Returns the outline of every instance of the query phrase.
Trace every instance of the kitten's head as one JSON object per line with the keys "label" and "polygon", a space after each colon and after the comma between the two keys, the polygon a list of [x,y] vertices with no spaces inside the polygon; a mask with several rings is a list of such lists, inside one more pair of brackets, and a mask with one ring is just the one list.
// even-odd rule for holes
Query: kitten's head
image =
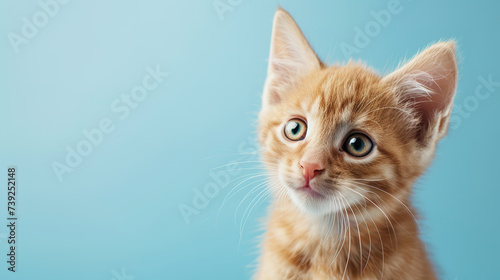
{"label": "kitten's head", "polygon": [[350,63],[344,66],[325,66],[318,58],[289,14],[280,9],[275,14],[267,78],[263,96],[263,106],[259,118],[259,138],[263,148],[263,158],[272,175],[275,191],[286,196],[303,212],[315,215],[324,215],[358,204],[379,204],[385,198],[407,199],[412,183],[428,166],[436,148],[437,141],[446,134],[457,82],[457,66],[453,42],[442,42],[429,47],[396,71],[384,77],[359,64]]}

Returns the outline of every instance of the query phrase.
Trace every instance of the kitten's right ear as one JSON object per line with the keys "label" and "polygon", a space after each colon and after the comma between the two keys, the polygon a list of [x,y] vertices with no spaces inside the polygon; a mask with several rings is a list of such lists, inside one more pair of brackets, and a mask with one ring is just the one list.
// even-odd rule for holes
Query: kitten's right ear
{"label": "kitten's right ear", "polygon": [[281,101],[287,90],[303,75],[313,70],[320,69],[322,64],[293,19],[287,12],[280,8],[276,12],[274,17],[271,44],[268,67],[268,72],[263,95],[263,107],[275,104]]}
{"label": "kitten's right ear", "polygon": [[403,66],[382,79],[382,82],[393,87],[404,109],[410,108],[417,122],[415,133],[417,140],[421,143],[423,147],[434,147],[438,140],[445,136],[447,131],[454,98],[457,86],[458,74],[457,59],[455,53],[455,45],[454,41],[437,43],[427,48]]}

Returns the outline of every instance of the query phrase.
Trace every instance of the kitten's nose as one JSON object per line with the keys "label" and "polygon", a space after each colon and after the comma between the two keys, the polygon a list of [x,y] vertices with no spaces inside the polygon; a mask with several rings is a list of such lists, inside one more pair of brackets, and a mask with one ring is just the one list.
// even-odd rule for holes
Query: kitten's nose
{"label": "kitten's nose", "polygon": [[304,177],[307,181],[308,182],[313,179],[316,175],[318,175],[324,171],[324,167],[321,163],[313,162],[307,162],[301,159],[300,164],[300,165],[303,170]]}

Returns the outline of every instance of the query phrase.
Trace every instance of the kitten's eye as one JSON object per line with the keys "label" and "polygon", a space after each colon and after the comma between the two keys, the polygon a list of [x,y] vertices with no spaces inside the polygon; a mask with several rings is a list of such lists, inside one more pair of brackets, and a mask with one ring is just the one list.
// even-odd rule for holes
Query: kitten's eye
{"label": "kitten's eye", "polygon": [[363,157],[367,155],[371,152],[373,147],[373,143],[369,137],[363,134],[359,133],[354,133],[347,137],[346,141],[344,143],[343,148],[346,152],[355,157]]}
{"label": "kitten's eye", "polygon": [[286,137],[290,140],[295,141],[299,141],[304,139],[306,135],[307,127],[307,125],[303,120],[299,119],[293,119],[289,121],[288,121],[284,128],[284,133]]}

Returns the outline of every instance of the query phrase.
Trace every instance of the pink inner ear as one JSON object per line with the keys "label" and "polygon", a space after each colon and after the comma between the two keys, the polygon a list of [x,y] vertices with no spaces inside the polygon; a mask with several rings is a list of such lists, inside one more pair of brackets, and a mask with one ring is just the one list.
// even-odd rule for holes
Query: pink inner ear
{"label": "pink inner ear", "polygon": [[282,99],[280,95],[280,91],[286,90],[287,85],[291,84],[290,78],[291,74],[289,69],[284,65],[284,61],[271,61],[269,66],[272,74],[268,74],[274,77],[268,81],[269,85],[268,86],[268,102],[271,104],[275,104],[279,103]]}
{"label": "pink inner ear", "polygon": [[268,94],[269,94],[269,101],[268,99],[269,104],[276,104],[280,102],[281,100],[281,98],[279,94],[277,89],[273,87],[271,87]]}
{"label": "pink inner ear", "polygon": [[455,89],[455,85],[456,81],[455,72],[448,69],[453,69],[453,67],[448,68],[441,66],[428,72],[428,75],[424,75],[425,78],[417,78],[415,81],[422,85],[430,91],[428,95],[420,95],[415,97],[416,107],[421,114],[422,125],[425,125],[432,121],[436,112],[442,112],[447,109],[452,101]]}
{"label": "pink inner ear", "polygon": [[291,16],[282,9],[278,9],[274,17],[273,26],[271,47],[268,68],[268,75],[264,92],[264,99],[263,97],[264,106],[276,104],[284,99],[288,91],[303,75],[312,71],[320,69],[322,64],[309,44],[299,28]]}
{"label": "pink inner ear", "polygon": [[[428,48],[414,58],[403,66],[383,79],[383,82],[397,87],[402,102],[413,107],[418,115],[420,124],[417,137],[422,141],[429,136],[430,126],[438,126],[438,132],[441,136],[445,131],[439,130],[439,127],[445,128],[448,115],[448,111],[451,107],[456,87],[458,73],[454,47],[454,42],[440,42]],[[443,117],[446,121],[443,124]]]}

